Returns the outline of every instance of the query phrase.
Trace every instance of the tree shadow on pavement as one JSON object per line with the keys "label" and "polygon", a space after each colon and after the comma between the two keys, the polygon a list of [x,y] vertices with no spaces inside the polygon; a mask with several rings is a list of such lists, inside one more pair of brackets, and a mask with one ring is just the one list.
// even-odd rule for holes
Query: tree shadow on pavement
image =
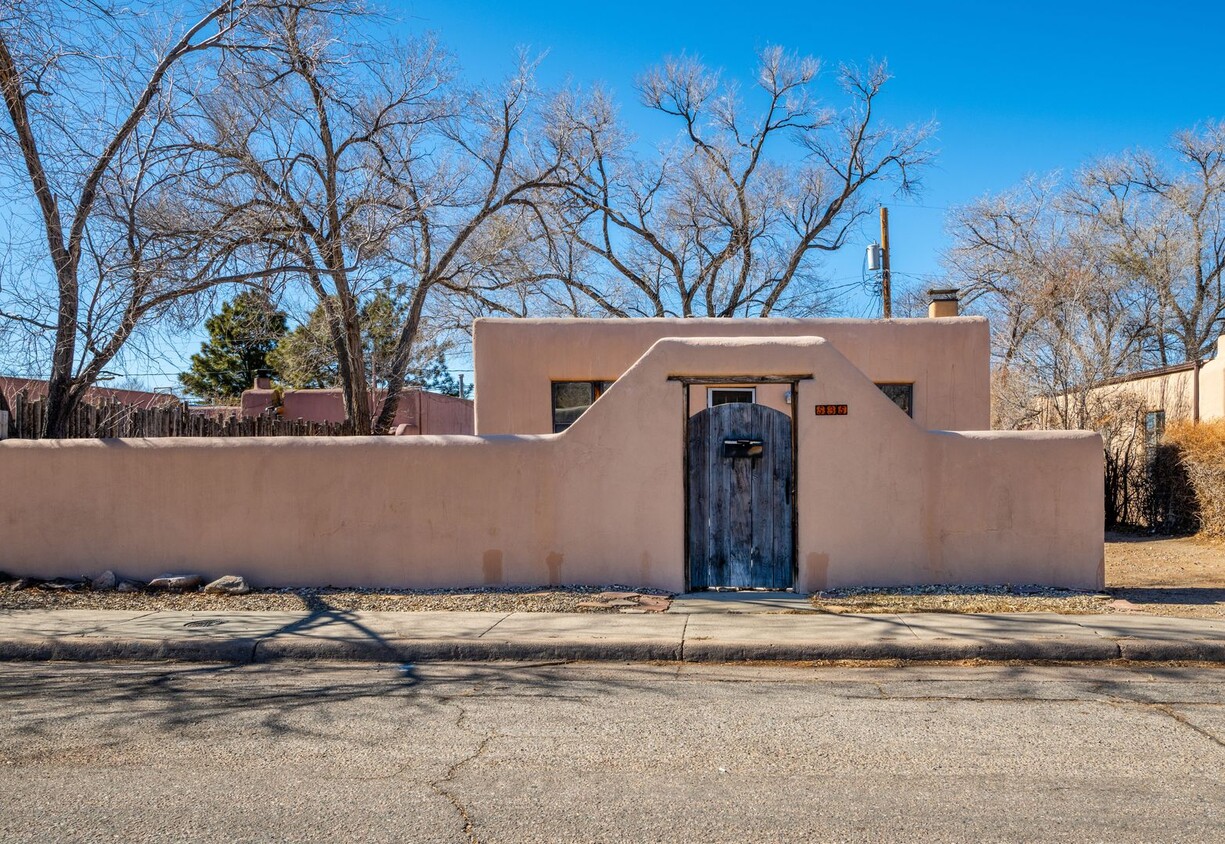
{"label": "tree shadow on pavement", "polygon": [[125,725],[139,719],[150,732],[177,733],[200,726],[256,720],[261,730],[275,735],[327,736],[335,719],[359,717],[365,703],[391,701],[403,717],[404,729],[413,729],[415,720],[436,717],[438,710],[475,695],[547,696],[555,700],[597,697],[617,687],[632,685],[639,671],[675,673],[675,667],[629,666],[580,691],[562,675],[548,669],[565,663],[407,664],[320,662],[284,662],[257,664],[109,663],[46,662],[42,663],[0,663],[0,724],[19,712],[22,732],[52,735],[87,723]]}

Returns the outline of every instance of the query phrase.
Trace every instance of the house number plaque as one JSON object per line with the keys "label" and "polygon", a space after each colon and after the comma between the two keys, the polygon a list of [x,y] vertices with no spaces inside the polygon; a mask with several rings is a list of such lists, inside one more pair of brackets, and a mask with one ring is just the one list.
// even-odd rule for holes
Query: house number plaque
{"label": "house number plaque", "polygon": [[815,414],[818,416],[843,416],[848,415],[848,405],[844,404],[817,404],[815,407]]}

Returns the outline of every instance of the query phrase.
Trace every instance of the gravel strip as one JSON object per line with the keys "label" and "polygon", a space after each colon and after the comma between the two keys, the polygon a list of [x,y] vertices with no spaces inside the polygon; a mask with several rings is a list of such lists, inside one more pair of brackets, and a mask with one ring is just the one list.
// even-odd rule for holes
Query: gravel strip
{"label": "gravel strip", "polygon": [[[827,612],[892,613],[921,612],[985,613],[1050,612],[1069,614],[1139,612],[1191,617],[1225,618],[1225,543],[1189,538],[1152,537],[1140,534],[1108,534],[1105,548],[1108,595],[1025,586],[974,587],[942,586],[830,590],[810,596],[814,606]],[[178,594],[163,592],[92,592],[88,588],[58,589],[42,586],[14,591],[0,572],[0,609],[111,609],[141,611],[174,610],[266,611],[316,609],[386,611],[609,612],[642,611],[622,606],[586,606],[602,592],[668,595],[661,591],[620,586],[484,587],[465,589],[399,590],[322,588],[310,589],[257,589],[246,595]]]}
{"label": "gravel strip", "polygon": [[178,594],[163,592],[95,592],[88,589],[67,590],[36,587],[15,591],[0,586],[0,609],[77,609],[145,611],[171,610],[202,611],[290,611],[313,610],[413,612],[422,611],[567,612],[619,612],[619,607],[578,607],[579,602],[588,602],[604,591],[632,592],[643,595],[670,595],[659,590],[629,588],[622,586],[505,587],[437,590],[396,590],[332,588],[258,589],[244,595],[220,595],[195,592]]}
{"label": "gravel strip", "polygon": [[948,585],[935,585],[907,588],[875,588],[830,590],[812,595],[810,599],[815,607],[830,612],[881,613],[942,612],[955,613],[993,613],[1048,612],[1068,614],[1093,614],[1114,612],[1113,595],[1056,589],[1038,586],[1006,586],[972,587]]}

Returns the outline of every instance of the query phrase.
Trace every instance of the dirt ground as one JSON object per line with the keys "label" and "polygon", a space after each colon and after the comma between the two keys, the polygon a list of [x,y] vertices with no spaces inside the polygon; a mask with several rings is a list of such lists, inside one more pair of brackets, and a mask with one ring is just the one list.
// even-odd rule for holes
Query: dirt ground
{"label": "dirt ground", "polygon": [[1178,538],[1155,537],[1138,534],[1108,533],[1106,545],[1106,580],[1108,589],[1116,599],[1113,603],[1115,611],[1143,611],[1157,614],[1212,618],[1225,618],[1225,542],[1190,537]]}
{"label": "dirt ground", "polygon": [[831,591],[812,596],[813,605],[826,611],[839,613],[920,612],[989,613],[1001,612],[1054,612],[1072,614],[1135,612],[1188,617],[1225,618],[1225,543],[1191,537],[1172,538],[1108,532],[1105,546],[1106,590],[1097,594],[1014,585],[977,588],[936,586],[905,589],[852,589]]}

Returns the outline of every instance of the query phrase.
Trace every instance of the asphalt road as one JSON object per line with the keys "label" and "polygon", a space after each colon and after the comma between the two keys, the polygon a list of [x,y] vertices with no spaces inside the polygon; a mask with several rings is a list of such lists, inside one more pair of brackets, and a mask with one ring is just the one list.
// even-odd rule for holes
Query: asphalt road
{"label": "asphalt road", "polygon": [[675,665],[430,666],[262,665],[244,667],[29,663],[0,665],[0,839],[7,841],[313,841],[480,842],[647,841],[1214,841],[1225,838],[1225,668],[989,667],[827,668]]}

